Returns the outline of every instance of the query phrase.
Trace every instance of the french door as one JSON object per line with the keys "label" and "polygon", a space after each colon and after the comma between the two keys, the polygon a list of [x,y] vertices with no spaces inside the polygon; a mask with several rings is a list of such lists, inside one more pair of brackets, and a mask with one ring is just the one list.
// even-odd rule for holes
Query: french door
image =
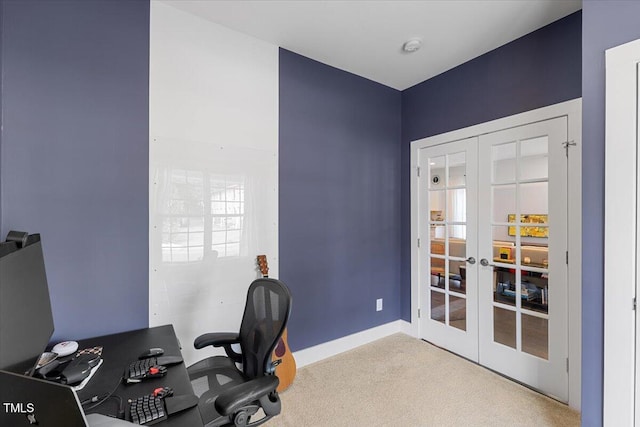
{"label": "french door", "polygon": [[423,338],[565,402],[568,398],[567,247],[567,118],[561,117],[421,149],[419,158],[420,261],[420,330]]}
{"label": "french door", "polygon": [[470,138],[421,150],[420,158],[421,169],[420,178],[420,208],[421,250],[421,264],[427,267],[421,277],[424,281],[422,285],[421,316],[423,320],[422,337],[469,359],[477,361],[478,351],[478,296],[476,252],[477,244],[477,182],[477,138]]}

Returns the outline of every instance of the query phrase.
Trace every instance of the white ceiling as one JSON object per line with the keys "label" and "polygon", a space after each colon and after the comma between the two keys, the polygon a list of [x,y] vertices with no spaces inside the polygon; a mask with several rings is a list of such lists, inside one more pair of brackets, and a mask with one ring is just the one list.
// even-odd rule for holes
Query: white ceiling
{"label": "white ceiling", "polygon": [[[435,0],[413,1],[257,1],[170,0],[166,3],[229,28],[252,36],[321,62],[356,74],[399,90],[403,90],[494,49],[580,9],[582,0]],[[404,42],[415,37],[422,39],[423,47],[410,55],[401,49]]]}

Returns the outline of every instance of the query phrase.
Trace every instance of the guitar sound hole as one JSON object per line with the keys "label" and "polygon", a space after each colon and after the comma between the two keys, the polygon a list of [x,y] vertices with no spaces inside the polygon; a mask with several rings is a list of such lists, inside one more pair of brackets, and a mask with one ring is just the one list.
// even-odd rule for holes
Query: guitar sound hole
{"label": "guitar sound hole", "polygon": [[275,349],[275,353],[277,357],[281,357],[285,355],[286,350],[284,342],[282,338],[280,338],[277,345]]}

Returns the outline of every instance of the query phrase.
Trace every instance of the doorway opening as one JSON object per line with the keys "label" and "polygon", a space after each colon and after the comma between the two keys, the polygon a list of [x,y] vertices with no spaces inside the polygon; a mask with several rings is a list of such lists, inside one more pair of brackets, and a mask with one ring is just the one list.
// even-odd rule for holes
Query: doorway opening
{"label": "doorway opening", "polygon": [[415,174],[412,180],[412,233],[415,243],[412,248],[412,325],[417,336],[516,380],[579,409],[580,401],[580,190],[580,100],[575,100],[413,142],[411,153]]}

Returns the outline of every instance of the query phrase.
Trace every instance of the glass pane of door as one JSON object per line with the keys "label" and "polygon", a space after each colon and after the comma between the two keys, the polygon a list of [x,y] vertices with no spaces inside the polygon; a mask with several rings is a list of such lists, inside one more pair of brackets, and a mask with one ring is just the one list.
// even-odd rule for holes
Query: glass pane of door
{"label": "glass pane of door", "polygon": [[548,265],[548,225],[549,221],[548,202],[548,136],[511,141],[506,144],[499,142],[493,146],[491,151],[492,175],[491,187],[492,203],[492,247],[494,307],[493,316],[494,341],[537,356],[546,358],[548,345],[541,337],[547,337],[548,302],[544,294],[547,289]]}
{"label": "glass pane of door", "polygon": [[428,193],[429,206],[430,248],[430,284],[439,291],[432,291],[431,318],[465,331],[467,313],[465,300],[466,284],[461,275],[461,266],[465,275],[467,217],[466,168],[466,151],[460,151],[428,158],[430,183]]}

